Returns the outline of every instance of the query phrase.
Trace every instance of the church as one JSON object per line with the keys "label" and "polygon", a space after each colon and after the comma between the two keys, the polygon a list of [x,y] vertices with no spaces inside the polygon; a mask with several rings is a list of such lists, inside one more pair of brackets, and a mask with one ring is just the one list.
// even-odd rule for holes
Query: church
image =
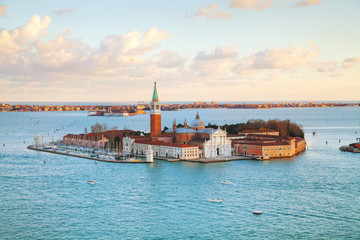
{"label": "church", "polygon": [[150,103],[150,136],[130,136],[123,139],[124,147],[124,151],[128,153],[144,154],[150,145],[154,153],[154,157],[176,158],[179,159],[186,160],[202,158],[227,158],[232,156],[231,151],[231,140],[227,136],[227,132],[220,129],[205,128],[205,123],[200,119],[199,112],[189,126],[185,118],[184,127],[177,128],[177,126],[175,118],[171,129],[166,130],[163,135],[161,131],[161,103],[160,103],[155,82],[152,100]]}

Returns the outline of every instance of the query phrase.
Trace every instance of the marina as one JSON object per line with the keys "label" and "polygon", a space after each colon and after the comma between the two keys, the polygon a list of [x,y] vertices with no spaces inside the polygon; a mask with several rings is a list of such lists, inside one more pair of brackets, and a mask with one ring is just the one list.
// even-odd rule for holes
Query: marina
{"label": "marina", "polygon": [[124,158],[121,160],[116,160],[114,156],[104,155],[91,156],[90,154],[85,152],[80,153],[70,152],[65,150],[59,150],[56,148],[50,148],[52,147],[45,148],[43,147],[30,145],[26,148],[33,150],[39,151],[56,154],[65,155],[75,157],[98,161],[112,163],[152,163],[145,160],[129,158],[129,159]]}

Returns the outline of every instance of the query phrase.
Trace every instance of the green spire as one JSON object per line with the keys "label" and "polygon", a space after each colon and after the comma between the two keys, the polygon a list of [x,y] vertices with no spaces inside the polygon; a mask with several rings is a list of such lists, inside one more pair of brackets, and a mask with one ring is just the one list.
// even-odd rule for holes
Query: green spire
{"label": "green spire", "polygon": [[152,96],[153,101],[158,101],[158,96],[156,86],[156,82],[154,83],[154,87],[153,98]]}

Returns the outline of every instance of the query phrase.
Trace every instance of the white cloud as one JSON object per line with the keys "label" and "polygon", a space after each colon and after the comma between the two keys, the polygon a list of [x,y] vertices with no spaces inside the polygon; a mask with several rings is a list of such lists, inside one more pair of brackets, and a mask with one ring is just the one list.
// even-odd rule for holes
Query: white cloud
{"label": "white cloud", "polygon": [[316,5],[321,3],[321,0],[305,0],[300,2],[299,2],[293,5],[295,7],[304,7],[309,6]]}
{"label": "white cloud", "polygon": [[[47,82],[51,83],[75,80],[81,82],[92,76],[102,77],[102,81],[110,81],[114,78],[137,80],[161,77],[173,68],[184,65],[184,59],[169,51],[164,51],[159,55],[157,50],[161,49],[160,43],[171,36],[169,32],[153,28],[143,33],[136,30],[126,33],[109,36],[102,40],[97,47],[93,47],[83,42],[83,40],[71,36],[71,29],[66,30],[54,37],[48,36],[46,30],[49,26],[51,22],[50,17],[46,16],[42,19],[38,16],[34,15],[24,26],[11,30],[4,30],[0,32],[0,77],[8,77],[12,81],[17,81],[34,85],[34,82]],[[160,56],[160,61],[154,61],[154,56]],[[63,85],[67,86],[70,82]]]}
{"label": "white cloud", "polygon": [[44,30],[50,25],[51,21],[49,17],[45,16],[43,20],[39,17],[35,15],[33,15],[28,23],[24,26],[16,29],[12,31],[2,30],[0,33],[0,54],[11,55],[23,50],[31,49],[33,42],[40,38],[44,37],[48,33]]}
{"label": "white cloud", "polygon": [[291,69],[300,67],[305,65],[310,64],[316,60],[320,53],[319,49],[316,48],[313,50],[301,47],[302,46],[297,46],[293,48],[291,46],[287,48],[269,48],[264,51],[260,51],[253,54],[249,57],[252,61],[251,67],[257,69]]}
{"label": "white cloud", "polygon": [[336,62],[331,61],[329,62],[320,62],[315,64],[316,70],[319,72],[332,72],[336,70],[337,70],[338,66],[338,63]]}
{"label": "white cloud", "polygon": [[193,71],[196,76],[206,77],[213,78],[220,78],[230,76],[228,75],[232,73],[229,70],[235,65],[237,60],[236,57],[238,53],[233,45],[229,45],[227,46],[217,47],[209,52],[201,52],[196,55],[191,66],[191,70]]}
{"label": "white cloud", "polygon": [[54,14],[57,15],[62,15],[67,13],[71,13],[77,10],[78,9],[73,8],[71,9],[65,9],[53,11]]}
{"label": "white cloud", "polygon": [[168,31],[160,30],[156,29],[158,28],[151,28],[151,29],[147,31],[144,35],[143,40],[142,38],[142,43],[145,45],[153,44],[153,43],[165,40],[171,37],[171,35]]}
{"label": "white cloud", "polygon": [[200,8],[196,14],[196,16],[198,16],[206,18],[216,19],[227,18],[232,19],[233,17],[231,13],[227,12],[223,12],[217,11],[218,7],[218,5],[214,4],[212,5],[211,5]]}
{"label": "white cloud", "polygon": [[[152,86],[149,82],[157,81],[162,82],[165,89],[164,96],[168,93],[168,99],[188,97],[190,92],[204,96],[209,96],[208,92],[221,92],[218,98],[230,98],[240,90],[239,86],[249,85],[247,95],[252,96],[253,83],[260,82],[267,84],[287,83],[284,79],[289,79],[288,87],[284,87],[283,91],[292,90],[292,80],[309,79],[303,75],[313,72],[312,79],[325,75],[318,72],[330,72],[331,75],[338,74],[339,69],[354,67],[360,63],[360,58],[348,58],[341,62],[318,62],[321,50],[311,42],[308,46],[294,46],[269,48],[243,56],[237,51],[234,45],[218,46],[207,51],[202,51],[185,59],[185,53],[179,53],[161,48],[162,42],[171,37],[169,32],[153,28],[143,32],[137,30],[105,37],[97,46],[93,47],[86,43],[81,39],[73,37],[70,28],[57,35],[46,33],[52,19],[46,16],[42,18],[34,15],[24,26],[10,30],[0,30],[0,95],[12,100],[17,98],[27,100],[32,97],[41,100],[57,99],[61,100],[66,99],[72,100],[75,95],[79,101],[91,98],[102,101],[113,99],[121,95],[120,99],[128,98],[132,100],[142,96],[135,96],[133,92],[147,94],[147,90],[138,86]],[[271,92],[268,88],[264,87],[259,93]],[[182,91],[185,95],[175,95]],[[98,92],[107,92],[105,96]],[[198,90],[203,87],[203,91]]]}
{"label": "white cloud", "polygon": [[347,58],[342,62],[342,66],[345,68],[352,68],[359,64],[360,64],[360,57],[356,58]]}
{"label": "white cloud", "polygon": [[5,5],[0,5],[0,15],[5,16],[7,15],[7,7],[9,6]]}
{"label": "white cloud", "polygon": [[221,47],[217,47],[214,49],[213,49],[208,53],[203,51],[203,52],[198,53],[196,57],[194,58],[197,60],[206,60],[221,59],[232,58],[236,56],[237,54],[237,52],[234,46],[230,44],[231,45]]}
{"label": "white cloud", "polygon": [[164,50],[159,54],[161,58],[160,59],[157,64],[158,64],[159,67],[166,68],[172,68],[181,67],[183,66],[185,62],[185,58],[179,56],[179,55],[168,50]]}
{"label": "white cloud", "polygon": [[238,8],[242,10],[246,9],[259,10],[263,10],[267,8],[268,8],[274,4],[274,0],[230,0],[231,4],[230,7],[233,8]]}

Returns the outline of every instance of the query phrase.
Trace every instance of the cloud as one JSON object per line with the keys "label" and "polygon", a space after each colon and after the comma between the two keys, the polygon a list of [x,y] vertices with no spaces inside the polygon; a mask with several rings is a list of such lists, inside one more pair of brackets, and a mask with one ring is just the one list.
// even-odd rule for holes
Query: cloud
{"label": "cloud", "polygon": [[278,80],[278,75],[276,74],[271,74],[273,73],[269,74],[265,77],[264,81],[274,81]]}
{"label": "cloud", "polygon": [[156,28],[152,28],[146,32],[142,40],[145,45],[154,43],[155,42],[162,41],[167,39],[171,37],[171,34],[167,31],[159,30]]}
{"label": "cloud", "polygon": [[60,15],[66,14],[67,13],[71,13],[77,10],[78,9],[73,8],[71,9],[65,9],[53,11],[54,14],[59,16]]}
{"label": "cloud", "polygon": [[238,53],[233,45],[229,45],[227,46],[217,47],[213,49],[208,52],[203,51],[198,53],[195,57],[191,66],[191,70],[194,71],[195,75],[203,77],[218,78],[225,77],[230,74],[229,70],[235,65],[237,60],[236,58]]}
{"label": "cloud", "polygon": [[158,55],[161,56],[161,57],[157,64],[158,64],[159,67],[166,68],[172,68],[181,67],[183,66],[185,62],[185,58],[181,57],[177,54],[169,50],[164,50]]}
{"label": "cloud", "polygon": [[343,68],[352,68],[359,64],[360,64],[360,57],[356,58],[346,58],[342,63]]}
{"label": "cloud", "polygon": [[[296,70],[306,66],[312,69],[316,68],[318,72],[326,71],[328,72],[333,71],[337,68],[337,64],[332,62],[324,63],[319,63],[317,59],[320,55],[321,51],[316,45],[309,41],[310,48],[299,46],[283,48],[279,47],[266,49],[262,51],[258,51],[246,56],[239,58],[238,53],[233,45],[217,47],[208,52],[204,51],[200,52],[194,57],[191,69],[195,74],[197,76],[210,77],[215,79],[228,78],[239,76],[251,75],[270,70],[276,70],[283,71]],[[264,78],[268,81],[277,79],[277,75],[273,73]]]}
{"label": "cloud", "polygon": [[[219,93],[216,97],[232,100],[241,89],[249,97],[253,97],[254,83],[261,82],[269,85],[274,85],[283,92],[289,91],[289,99],[295,91],[293,84],[305,80],[309,82],[299,84],[313,86],[307,74],[312,71],[312,80],[326,75],[319,72],[329,72],[327,80],[332,76],[339,76],[340,69],[359,66],[360,58],[347,58],[340,62],[319,62],[321,50],[314,44],[309,41],[309,46],[289,46],[268,48],[242,56],[233,45],[218,46],[210,50],[198,52],[186,58],[184,53],[175,52],[162,47],[163,42],[170,38],[171,34],[167,31],[155,28],[151,28],[146,31],[133,31],[107,36],[95,46],[85,43],[81,38],[72,37],[72,29],[66,29],[59,33],[47,33],[51,22],[50,16],[41,17],[34,15],[24,26],[8,30],[0,30],[0,94],[7,101],[36,99],[45,101],[50,99],[74,101],[93,99],[95,101],[134,99],[145,96],[148,92],[144,86],[152,86],[150,82],[157,81],[162,82],[164,99],[167,93],[167,99],[188,97],[192,94],[201,94],[206,97]],[[262,91],[256,90],[257,97],[264,93],[274,94],[269,87],[264,87]]]}
{"label": "cloud", "polygon": [[208,60],[221,59],[232,58],[236,56],[237,54],[237,52],[234,46],[230,44],[231,45],[221,47],[217,47],[214,49],[213,49],[208,53],[203,51],[197,54],[197,55],[195,58],[195,60]]}
{"label": "cloud", "polygon": [[336,62],[330,61],[332,62],[319,62],[314,65],[315,66],[317,71],[320,72],[332,72],[338,69],[338,63]]}
{"label": "cloud", "polygon": [[261,51],[255,53],[250,56],[252,63],[250,67],[257,69],[291,69],[300,67],[311,63],[316,60],[320,53],[320,50],[317,48],[313,49],[313,50],[299,46],[293,48],[290,46],[287,48],[271,48]]}
{"label": "cloud", "polygon": [[231,8],[237,8],[241,10],[248,9],[255,10],[260,11],[258,10],[263,10],[267,8],[268,8],[274,4],[274,0],[230,0],[231,4],[230,5]]}
{"label": "cloud", "polygon": [[214,4],[212,5],[206,6],[199,9],[197,13],[194,15],[206,18],[217,19],[227,18],[232,19],[233,17],[231,13],[225,12],[221,12],[217,11],[218,7],[218,5]]}
{"label": "cloud", "polygon": [[7,15],[7,7],[9,6],[5,5],[0,5],[0,15],[5,16]]}
{"label": "cloud", "polygon": [[27,24],[22,27],[18,28],[12,31],[2,30],[0,33],[0,54],[7,54],[9,55],[17,53],[22,50],[31,49],[31,44],[39,38],[43,37],[48,33],[44,30],[51,24],[51,19],[46,15],[43,20],[39,16],[33,15]]}
{"label": "cloud", "polygon": [[304,7],[309,6],[316,5],[321,3],[321,0],[305,0],[300,2],[299,2],[293,5],[295,7]]}
{"label": "cloud", "polygon": [[135,30],[126,33],[108,36],[101,41],[97,47],[92,47],[88,44],[84,43],[82,39],[72,37],[70,28],[57,35],[48,35],[47,29],[51,23],[50,17],[46,16],[42,19],[34,14],[24,26],[11,30],[4,30],[0,32],[0,77],[6,77],[11,76],[11,79],[18,79],[23,82],[29,82],[36,78],[36,81],[54,79],[64,78],[69,79],[73,78],[81,80],[85,76],[102,76],[105,78],[113,76],[120,77],[124,79],[143,79],[144,77],[155,78],[161,76],[173,68],[183,65],[184,59],[178,56],[174,53],[163,51],[159,62],[153,61],[154,56],[157,56],[157,52],[161,47],[160,43],[172,36],[169,32],[155,28],[150,29],[144,33]]}

